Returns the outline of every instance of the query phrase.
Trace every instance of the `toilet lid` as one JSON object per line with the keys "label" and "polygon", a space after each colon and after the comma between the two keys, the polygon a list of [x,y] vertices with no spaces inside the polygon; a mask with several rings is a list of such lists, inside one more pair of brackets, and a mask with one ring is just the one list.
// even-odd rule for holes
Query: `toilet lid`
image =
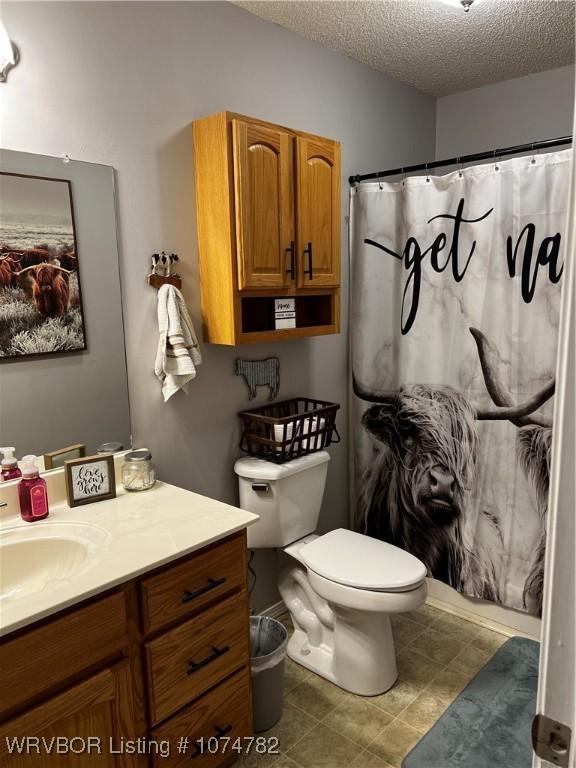
{"label": "toilet lid", "polygon": [[345,529],[337,529],[315,539],[300,550],[300,557],[307,567],[319,575],[331,581],[355,588],[379,591],[406,591],[416,587],[425,580],[426,568],[420,560],[406,551],[385,542]]}

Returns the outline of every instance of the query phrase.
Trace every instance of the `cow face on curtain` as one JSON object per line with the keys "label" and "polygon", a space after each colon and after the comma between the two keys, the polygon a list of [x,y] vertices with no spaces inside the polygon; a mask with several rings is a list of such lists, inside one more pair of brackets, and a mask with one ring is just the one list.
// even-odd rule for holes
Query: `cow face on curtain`
{"label": "cow face on curtain", "polygon": [[430,574],[466,594],[541,613],[551,438],[551,407],[562,262],[561,243],[571,152],[561,152],[531,160],[524,158],[429,180],[414,178],[403,184],[366,184],[352,191],[352,337],[354,386],[362,429],[356,431],[355,457],[357,502],[355,525],[361,531],[409,550],[425,563]]}

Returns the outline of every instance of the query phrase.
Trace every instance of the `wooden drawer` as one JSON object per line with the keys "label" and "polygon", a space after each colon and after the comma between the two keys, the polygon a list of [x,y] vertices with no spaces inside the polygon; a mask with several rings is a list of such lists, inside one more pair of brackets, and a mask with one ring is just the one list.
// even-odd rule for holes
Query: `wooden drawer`
{"label": "wooden drawer", "polygon": [[226,595],[245,587],[246,571],[246,536],[243,532],[205,549],[182,562],[142,581],[140,586],[141,590],[144,630],[145,634],[151,633],[178,620],[193,614]]}
{"label": "wooden drawer", "polygon": [[[164,766],[171,768],[192,764],[197,768],[215,768],[230,764],[239,758],[238,748],[246,745],[242,738],[251,735],[251,710],[249,668],[244,667],[199,700],[152,731],[152,738],[159,741],[168,740],[170,744],[170,756],[167,760],[156,756],[152,764],[158,768]],[[178,754],[178,745],[181,737],[189,737],[187,753]],[[219,739],[221,733],[225,738]],[[235,742],[237,749],[233,749]]]}
{"label": "wooden drawer", "polygon": [[162,721],[178,709],[192,701],[243,665],[248,663],[249,649],[248,610],[245,591],[221,602],[192,619],[146,644],[146,655],[152,725]]}
{"label": "wooden drawer", "polygon": [[0,689],[2,693],[0,704],[0,715],[8,715],[24,705],[28,708],[38,695],[55,689],[97,663],[118,656],[127,645],[126,632],[126,611],[124,594],[119,592],[80,608],[65,615],[47,621],[0,643]]}

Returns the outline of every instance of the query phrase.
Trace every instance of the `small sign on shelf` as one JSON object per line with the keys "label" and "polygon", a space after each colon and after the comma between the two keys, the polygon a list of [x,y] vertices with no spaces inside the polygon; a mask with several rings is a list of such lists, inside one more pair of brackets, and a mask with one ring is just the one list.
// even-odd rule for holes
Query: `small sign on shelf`
{"label": "small sign on shelf", "polygon": [[275,329],[278,330],[283,329],[296,328],[296,319],[295,298],[283,298],[279,299],[275,299]]}

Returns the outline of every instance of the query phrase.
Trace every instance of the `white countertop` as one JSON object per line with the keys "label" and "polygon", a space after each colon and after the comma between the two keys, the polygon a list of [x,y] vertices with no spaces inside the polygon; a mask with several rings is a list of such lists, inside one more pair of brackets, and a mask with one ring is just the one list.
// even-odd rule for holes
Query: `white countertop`
{"label": "white countertop", "polygon": [[85,529],[87,537],[94,534],[94,543],[85,559],[71,577],[50,581],[39,591],[21,595],[0,597],[0,635],[5,635],[210,544],[250,525],[259,519],[256,515],[210,498],[163,483],[159,482],[149,491],[129,493],[120,488],[115,499],[72,508],[63,503],[51,504],[49,517],[42,521],[27,524],[18,516],[3,517],[0,523],[0,537],[11,536],[17,527],[21,540],[29,530],[34,537],[40,537],[42,529],[54,531],[56,526],[78,525],[78,529]]}

